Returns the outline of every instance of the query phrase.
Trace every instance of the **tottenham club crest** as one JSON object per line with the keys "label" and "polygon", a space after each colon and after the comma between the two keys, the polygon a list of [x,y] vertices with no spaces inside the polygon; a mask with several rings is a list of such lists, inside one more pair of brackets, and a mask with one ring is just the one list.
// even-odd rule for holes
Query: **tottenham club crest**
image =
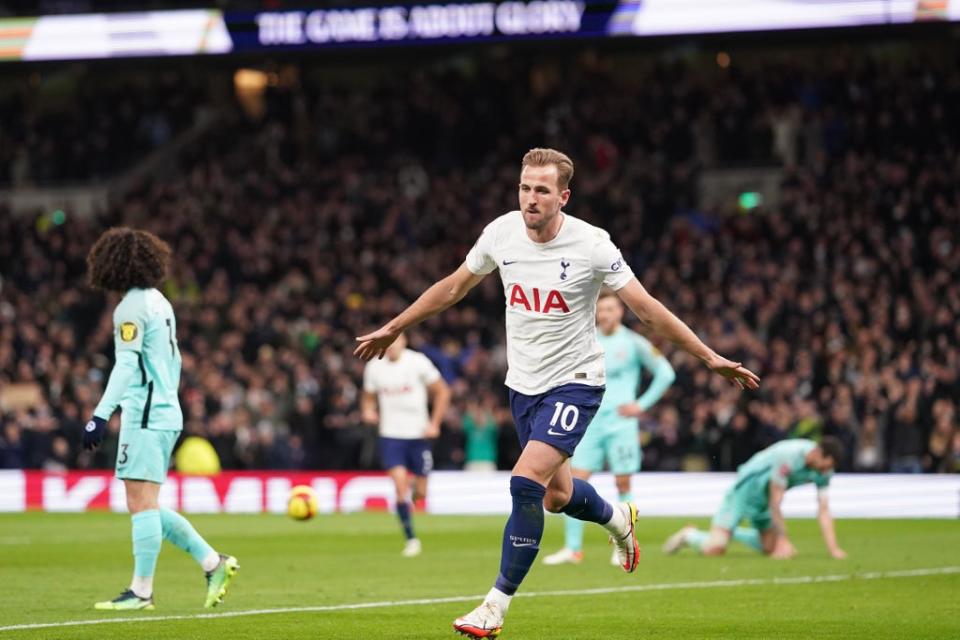
{"label": "tottenham club crest", "polygon": [[566,280],[568,276],[567,275],[566,270],[571,264],[563,258],[561,258],[560,265],[561,269],[560,278],[562,280]]}

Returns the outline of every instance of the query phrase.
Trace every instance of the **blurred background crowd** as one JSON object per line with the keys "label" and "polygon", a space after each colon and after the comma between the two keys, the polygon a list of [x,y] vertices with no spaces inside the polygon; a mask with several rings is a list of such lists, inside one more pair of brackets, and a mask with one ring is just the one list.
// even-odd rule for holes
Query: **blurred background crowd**
{"label": "blurred background crowd", "polygon": [[[680,59],[577,48],[540,56],[524,50],[481,54],[440,64],[406,59],[380,69],[364,66],[361,82],[297,61],[268,68],[266,90],[252,96],[223,65],[199,70],[172,63],[154,69],[161,81],[146,88],[117,79],[93,93],[76,90],[68,117],[43,112],[35,78],[27,75],[0,102],[0,184],[28,185],[107,178],[212,114],[213,124],[181,147],[164,175],[137,180],[123,196],[91,218],[60,212],[15,217],[0,199],[0,468],[111,468],[116,437],[93,456],[79,449],[80,432],[101,393],[112,364],[112,300],[86,288],[84,256],[102,230],[121,223],[152,230],[172,245],[176,259],[163,291],[174,304],[184,365],[181,393],[186,433],[209,439],[226,469],[376,469],[375,433],[359,419],[361,363],[351,356],[355,337],[391,317],[434,281],[457,267],[487,221],[515,207],[519,159],[532,146],[553,146],[569,153],[578,165],[568,212],[607,229],[643,283],[719,352],[762,374],[762,390],[745,395],[675,348],[650,335],[678,371],[676,384],[641,421],[645,470],[732,470],[756,451],[784,437],[836,434],[848,445],[842,471],[957,472],[960,465],[960,290],[960,56],[917,49],[892,55],[827,51],[782,59],[755,50],[746,60]],[[411,345],[436,363],[455,395],[433,454],[440,470],[488,460],[509,469],[519,451],[506,402],[502,287],[494,274],[457,306],[411,332]],[[697,178],[708,168],[780,167],[776,201],[749,208],[697,198]],[[77,147],[57,144],[69,132]]]}

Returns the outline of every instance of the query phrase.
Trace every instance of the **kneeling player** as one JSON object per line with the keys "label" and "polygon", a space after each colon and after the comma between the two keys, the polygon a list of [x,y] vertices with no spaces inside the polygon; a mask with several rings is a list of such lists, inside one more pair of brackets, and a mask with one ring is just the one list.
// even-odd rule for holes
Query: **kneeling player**
{"label": "kneeling player", "polygon": [[[622,325],[624,311],[622,303],[613,291],[606,289],[600,295],[597,305],[598,342],[605,352],[606,389],[598,412],[571,459],[573,477],[587,480],[593,472],[603,471],[604,460],[614,475],[620,502],[632,502],[630,483],[632,474],[640,470],[642,452],[640,447],[638,417],[656,403],[675,380],[675,372],[667,359],[645,338]],[[565,548],[543,558],[545,564],[581,563],[584,526],[583,521],[565,515]],[[649,387],[639,398],[634,399],[644,366],[652,372],[653,379]],[[619,566],[618,552],[614,547],[611,563]]]}
{"label": "kneeling player", "polygon": [[[437,369],[425,355],[406,348],[406,337],[401,335],[387,350],[385,359],[369,362],[364,373],[364,391],[361,402],[364,422],[379,425],[381,462],[394,482],[396,490],[396,507],[407,541],[402,555],[406,557],[418,556],[421,551],[421,543],[414,533],[411,514],[414,502],[426,497],[427,475],[432,467],[431,439],[439,435],[442,418],[449,405],[450,391]],[[413,497],[411,502],[409,474],[414,476]],[[432,412],[428,420],[428,392],[432,400]]]}
{"label": "kneeling player", "polygon": [[95,609],[112,610],[153,609],[153,577],[162,542],[165,538],[191,555],[207,574],[206,608],[219,604],[239,566],[234,557],[217,553],[179,513],[159,507],[158,498],[161,485],[165,481],[172,451],[182,429],[183,419],[178,397],[181,363],[176,337],[176,325],[172,306],[157,288],[165,280],[170,254],[169,246],[151,233],[125,228],[114,228],[103,234],[90,251],[87,260],[89,282],[94,288],[125,294],[113,314],[115,330],[115,364],[102,397],[84,431],[82,444],[90,451],[101,443],[108,421],[119,404],[122,410],[115,476],[124,482],[128,509],[131,515],[135,566],[131,586],[113,600],[96,603]]}
{"label": "kneeling player", "polygon": [[[786,489],[812,482],[818,487],[818,520],[825,543],[832,557],[841,560],[847,555],[837,544],[833,520],[829,511],[827,489],[836,464],[843,456],[843,446],[837,438],[826,435],[819,444],[809,440],[801,439],[781,441],[756,454],[738,469],[736,484],[727,491],[720,508],[714,517],[709,533],[690,527],[685,527],[669,538],[664,545],[664,553],[675,553],[685,546],[689,546],[706,555],[720,555],[724,553],[731,538],[773,558],[786,559],[796,555],[796,550],[787,536],[781,505]],[[750,522],[749,528],[738,526],[744,518]]]}

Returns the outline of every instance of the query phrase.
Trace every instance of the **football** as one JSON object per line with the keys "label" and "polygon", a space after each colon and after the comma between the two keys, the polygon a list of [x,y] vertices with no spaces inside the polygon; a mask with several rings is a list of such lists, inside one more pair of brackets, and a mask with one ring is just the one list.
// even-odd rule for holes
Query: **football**
{"label": "football", "polygon": [[307,485],[298,485],[292,488],[289,496],[287,513],[292,519],[300,521],[305,521],[312,518],[316,515],[318,507],[317,496],[313,489]]}

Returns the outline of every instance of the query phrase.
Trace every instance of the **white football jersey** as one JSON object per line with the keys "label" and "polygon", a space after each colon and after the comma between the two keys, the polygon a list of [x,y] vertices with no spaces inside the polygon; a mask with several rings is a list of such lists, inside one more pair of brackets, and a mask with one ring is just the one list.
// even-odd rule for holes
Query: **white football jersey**
{"label": "white football jersey", "polygon": [[370,361],[364,369],[364,391],[377,394],[380,420],[379,429],[380,435],[384,437],[407,439],[423,438],[429,423],[427,386],[440,379],[440,373],[430,360],[423,354],[406,348],[395,362],[386,357]]}
{"label": "white football jersey", "polygon": [[605,284],[616,291],[632,280],[633,274],[606,231],[564,213],[563,223],[557,236],[549,242],[537,243],[529,239],[521,211],[513,211],[496,219],[488,225],[466,257],[466,267],[475,274],[488,274],[499,268],[504,288],[506,308],[506,332],[508,367],[505,385],[521,393],[535,395],[568,383],[600,386],[605,384],[604,355],[597,341],[595,323],[596,304],[601,286]]}

